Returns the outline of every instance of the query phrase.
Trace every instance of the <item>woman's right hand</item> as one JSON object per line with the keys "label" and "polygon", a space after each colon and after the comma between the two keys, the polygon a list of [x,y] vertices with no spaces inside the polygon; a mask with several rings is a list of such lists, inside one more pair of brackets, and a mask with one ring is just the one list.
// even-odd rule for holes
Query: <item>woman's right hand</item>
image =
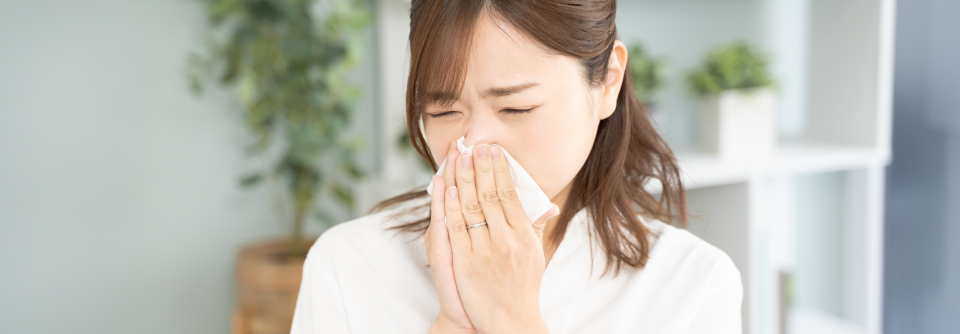
{"label": "woman's right hand", "polygon": [[456,160],[460,153],[453,142],[446,158],[444,177],[434,175],[431,204],[431,221],[424,237],[427,255],[439,298],[440,310],[439,315],[430,329],[430,333],[466,333],[475,334],[477,331],[467,316],[460,299],[453,273],[453,256],[445,220],[444,203],[447,185],[455,186],[454,171]]}

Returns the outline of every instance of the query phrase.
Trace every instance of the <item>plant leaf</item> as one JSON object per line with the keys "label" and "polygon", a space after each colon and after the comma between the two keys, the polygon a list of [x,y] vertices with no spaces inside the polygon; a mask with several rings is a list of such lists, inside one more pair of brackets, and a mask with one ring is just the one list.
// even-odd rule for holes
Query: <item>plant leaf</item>
{"label": "plant leaf", "polygon": [[353,193],[351,189],[338,182],[331,186],[336,199],[341,203],[352,209],[354,205],[354,197]]}
{"label": "plant leaf", "polygon": [[240,185],[243,187],[250,187],[254,186],[258,184],[262,181],[263,177],[262,173],[253,173],[255,174],[250,174],[245,176],[240,179]]}

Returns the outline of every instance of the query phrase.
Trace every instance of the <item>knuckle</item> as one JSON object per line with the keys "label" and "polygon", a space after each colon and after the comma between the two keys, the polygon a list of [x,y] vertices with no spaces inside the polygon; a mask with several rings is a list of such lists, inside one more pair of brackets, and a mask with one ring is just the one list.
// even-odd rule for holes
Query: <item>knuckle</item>
{"label": "knuckle", "polygon": [[482,209],[479,203],[477,202],[470,202],[472,203],[468,203],[465,207],[465,213],[473,215],[477,215],[482,213]]}
{"label": "knuckle", "polygon": [[462,182],[463,183],[470,184],[474,183],[474,179],[472,175],[463,175],[468,173],[459,173],[461,174],[457,176],[457,181],[458,183]]}
{"label": "knuckle", "polygon": [[500,253],[505,256],[510,257],[518,252],[518,248],[519,248],[516,242],[504,242],[499,249]]}
{"label": "knuckle", "polygon": [[536,235],[535,234],[531,234],[527,237],[523,238],[521,238],[521,244],[525,247],[534,247],[538,244],[538,239]]}
{"label": "knuckle", "polygon": [[485,201],[489,203],[497,202],[499,200],[499,196],[497,192],[498,191],[493,190],[484,192],[481,198]]}
{"label": "knuckle", "polygon": [[461,220],[457,220],[452,222],[448,222],[448,225],[452,231],[457,232],[461,232],[465,230],[466,229],[465,225],[465,221]]}
{"label": "knuckle", "polygon": [[475,165],[476,169],[481,172],[490,172],[492,168],[491,164],[485,163],[479,163]]}
{"label": "knuckle", "polygon": [[499,195],[500,199],[506,202],[512,202],[519,199],[515,189],[511,187],[510,188],[506,188],[499,191]]}

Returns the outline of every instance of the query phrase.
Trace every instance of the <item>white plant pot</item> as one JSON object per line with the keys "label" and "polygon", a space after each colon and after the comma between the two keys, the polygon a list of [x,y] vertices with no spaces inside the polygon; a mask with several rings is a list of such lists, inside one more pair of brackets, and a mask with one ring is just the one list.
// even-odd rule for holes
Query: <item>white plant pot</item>
{"label": "white plant pot", "polygon": [[704,100],[701,110],[700,119],[700,141],[703,148],[709,152],[718,154],[721,160],[728,161],[748,161],[766,158],[775,153],[777,141],[775,116],[776,112],[776,96],[773,90],[768,88],[749,90],[728,90]]}

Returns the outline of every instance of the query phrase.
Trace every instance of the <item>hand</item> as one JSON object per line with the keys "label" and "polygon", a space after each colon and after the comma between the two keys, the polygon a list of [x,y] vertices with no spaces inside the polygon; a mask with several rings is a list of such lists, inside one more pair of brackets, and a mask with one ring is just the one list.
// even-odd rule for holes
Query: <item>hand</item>
{"label": "hand", "polygon": [[[545,259],[542,244],[542,233],[546,220],[560,213],[556,205],[535,222],[530,222],[517,196],[507,162],[499,147],[478,142],[472,152],[459,154],[454,164],[448,160],[444,174],[446,188],[444,205],[448,236],[453,255],[453,270],[456,285],[463,307],[476,329],[483,333],[547,333],[547,328],[540,313],[539,300],[540,285],[545,267]],[[467,229],[467,226],[486,221],[486,225]]]}
{"label": "hand", "polygon": [[[440,312],[429,333],[478,333],[464,311],[456,286],[453,271],[453,257],[446,227],[444,209],[445,183],[442,177],[434,175],[433,183],[431,209],[431,221],[424,237],[425,246],[431,270],[437,291],[440,307]],[[447,156],[447,166],[455,163],[455,159],[459,153],[453,144]]]}

